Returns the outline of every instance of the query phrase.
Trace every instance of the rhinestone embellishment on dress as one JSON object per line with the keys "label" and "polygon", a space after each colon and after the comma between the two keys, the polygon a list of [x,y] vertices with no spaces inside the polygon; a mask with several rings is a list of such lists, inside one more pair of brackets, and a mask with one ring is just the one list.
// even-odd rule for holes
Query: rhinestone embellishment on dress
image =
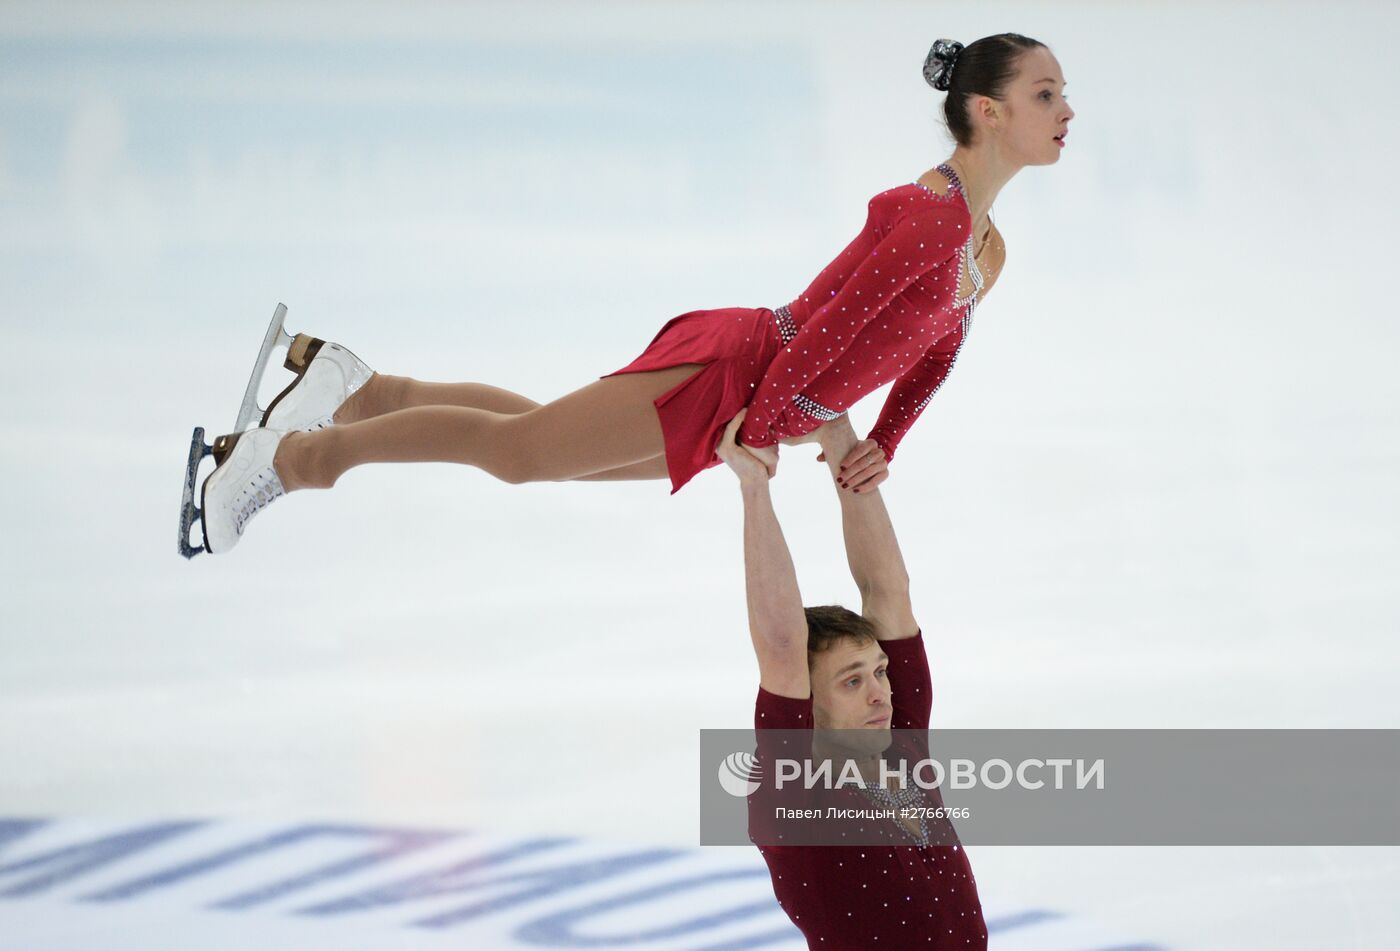
{"label": "rhinestone embellishment on dress", "polygon": [[[966,297],[960,300],[954,299],[955,306],[975,308],[978,296],[984,285],[984,277],[977,265],[974,250],[974,236],[970,234],[960,252],[959,270],[965,267],[973,283],[973,291]],[[968,200],[967,195],[955,170],[946,163],[942,163],[935,168],[949,179],[951,187],[956,188],[966,205]],[[912,183],[938,198],[945,198],[922,182],[916,181]],[[964,318],[964,332],[970,323],[971,308]]]}
{"label": "rhinestone embellishment on dress", "polygon": [[815,418],[825,421],[831,421],[842,414],[825,407],[802,394],[798,393],[792,397],[793,401],[802,411]]}
{"label": "rhinestone embellishment on dress", "polygon": [[784,304],[773,311],[782,342],[785,346],[795,337],[798,328],[792,316],[788,305]]}

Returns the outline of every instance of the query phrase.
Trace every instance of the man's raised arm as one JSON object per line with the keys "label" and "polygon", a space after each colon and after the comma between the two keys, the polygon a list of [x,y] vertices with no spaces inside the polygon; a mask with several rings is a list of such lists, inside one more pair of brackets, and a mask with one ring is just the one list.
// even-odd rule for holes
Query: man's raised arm
{"label": "man's raised arm", "polygon": [[838,486],[842,479],[841,462],[860,441],[844,413],[818,430],[820,445],[838,488],[842,514],[843,531],[849,566],[862,598],[862,615],[874,622],[884,640],[911,638],[920,632],[913,615],[909,592],[909,578],[888,512],[878,489],[869,484],[861,484],[857,490]]}
{"label": "man's raised arm", "polygon": [[728,426],[716,452],[739,477],[744,513],[744,556],[749,627],[760,670],[760,684],[768,693],[802,700],[811,695],[807,661],[807,624],[791,556],[774,510],[768,486],[769,470],[758,456],[737,443],[735,437],[744,416],[742,411]]}

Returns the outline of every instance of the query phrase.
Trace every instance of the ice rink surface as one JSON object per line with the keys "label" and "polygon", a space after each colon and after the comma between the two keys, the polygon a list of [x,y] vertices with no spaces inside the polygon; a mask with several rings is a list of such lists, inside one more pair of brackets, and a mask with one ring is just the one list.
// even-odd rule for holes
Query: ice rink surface
{"label": "ice rink surface", "polygon": [[[799,947],[754,850],[697,847],[697,731],[750,725],[757,675],[745,629],[738,492],[725,469],[709,470],[672,498],[664,482],[509,485],[452,465],[358,468],[330,491],[279,499],[231,554],[183,562],[172,537],[190,428],[230,426],[267,318],[285,300],[289,327],[343,343],[377,369],[424,379],[486,381],[547,401],[631,361],[667,318],[692,309],[785,304],[859,231],[870,196],[919,176],[952,153],[937,94],[918,75],[931,41],[1016,30],[1051,45],[1077,116],[1058,164],[1024,169],[993,207],[1009,256],[950,379],[902,445],[884,492],[904,548],[934,669],[936,727],[1400,727],[1395,685],[1400,659],[1400,330],[1392,297],[1397,211],[1396,7],[1387,3],[899,3],[103,4],[0,2],[0,468],[5,596],[0,602],[0,949],[628,947],[642,951]],[[969,847],[995,949],[1381,949],[1400,943],[1400,855],[1395,848]],[[774,492],[808,603],[855,603],[830,485],[808,446],[786,449]],[[863,433],[884,394],[852,411]]]}

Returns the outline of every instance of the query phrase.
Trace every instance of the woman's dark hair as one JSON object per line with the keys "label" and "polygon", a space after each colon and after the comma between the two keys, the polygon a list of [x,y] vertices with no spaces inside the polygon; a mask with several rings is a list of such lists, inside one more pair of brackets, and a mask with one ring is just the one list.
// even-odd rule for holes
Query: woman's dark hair
{"label": "woman's dark hair", "polygon": [[860,645],[877,640],[877,629],[867,618],[838,605],[805,607],[808,630],[808,646],[809,661],[811,655],[825,651],[841,639],[849,639]]}
{"label": "woman's dark hair", "polygon": [[[1019,59],[1028,50],[1046,45],[1042,42],[1016,33],[1003,33],[980,38],[958,51],[949,75],[944,110],[946,125],[957,143],[965,148],[972,145],[973,129],[967,107],[968,96],[981,95],[996,99],[1003,98],[1007,86],[1017,73]],[[935,52],[931,52],[925,66],[925,75],[933,85],[930,68],[936,59]],[[945,40],[933,47],[937,52]]]}

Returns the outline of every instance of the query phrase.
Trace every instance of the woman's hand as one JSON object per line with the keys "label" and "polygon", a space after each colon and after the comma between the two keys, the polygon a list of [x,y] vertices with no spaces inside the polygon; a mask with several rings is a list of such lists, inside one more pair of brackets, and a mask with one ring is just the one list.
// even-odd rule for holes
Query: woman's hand
{"label": "woman's hand", "polygon": [[737,443],[737,434],[747,411],[745,407],[728,424],[715,453],[736,473],[741,482],[771,479],[776,472],[778,457],[778,446],[751,448]]}
{"label": "woman's hand", "polygon": [[[859,441],[848,451],[840,466],[840,472],[837,477],[838,483],[843,490],[856,491],[870,491],[888,478],[888,465],[883,451],[875,440],[867,438]],[[825,452],[818,456],[818,461],[825,461]]]}

